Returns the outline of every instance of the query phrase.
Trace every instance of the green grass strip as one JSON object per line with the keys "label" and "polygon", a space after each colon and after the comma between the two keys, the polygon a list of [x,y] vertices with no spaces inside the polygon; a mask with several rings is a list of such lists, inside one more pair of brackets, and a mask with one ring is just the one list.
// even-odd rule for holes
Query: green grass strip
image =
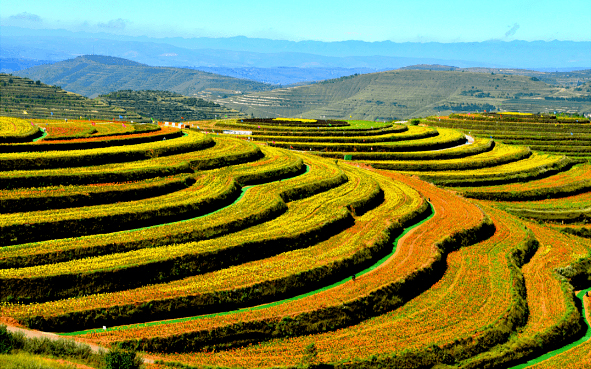
{"label": "green grass strip", "polygon": [[515,366],[514,366],[509,369],[520,369],[529,367],[539,363],[557,355],[561,354],[585,342],[591,338],[591,328],[590,323],[587,319],[584,305],[583,300],[585,293],[591,291],[591,287],[587,289],[579,292],[576,296],[581,301],[582,305],[582,313],[583,319],[587,327],[586,333],[583,337],[576,341],[572,343],[538,357],[530,360],[525,363]]}
{"label": "green grass strip", "polygon": [[41,131],[44,133],[39,137],[38,138],[31,140],[34,142],[44,139],[48,134],[47,131]]}
{"label": "green grass strip", "polygon": [[[286,299],[252,307],[243,308],[235,310],[211,314],[182,318],[170,320],[159,321],[107,328],[107,331],[116,331],[134,328],[140,328],[153,326],[191,321],[199,319],[207,318],[257,310],[268,308],[289,302],[299,300],[339,286],[351,280],[351,276],[345,279],[310,292]],[[431,219],[435,214],[433,207],[430,203],[431,214],[426,218],[417,223],[405,228],[403,232],[394,240],[392,252],[378,260],[375,264],[356,274],[357,278],[374,270],[393,256],[396,251],[399,240],[410,231]],[[104,332],[106,330],[100,329],[91,329],[87,330],[65,333],[57,333],[61,336],[74,336],[92,333]]]}

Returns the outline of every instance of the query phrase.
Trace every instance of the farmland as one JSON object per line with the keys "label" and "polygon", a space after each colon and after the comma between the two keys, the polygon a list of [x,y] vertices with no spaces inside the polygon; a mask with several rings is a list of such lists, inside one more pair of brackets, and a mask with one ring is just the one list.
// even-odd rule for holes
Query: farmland
{"label": "farmland", "polygon": [[183,128],[126,122],[76,120],[65,122],[0,116],[0,321],[106,347],[141,351],[141,355],[157,361],[147,367],[235,367],[428,368],[503,368],[532,366],[543,368],[587,365],[589,298],[582,295],[591,288],[591,243],[588,236],[591,201],[590,164],[586,149],[591,130],[589,120],[564,116],[482,114],[433,116],[403,123],[344,120],[244,118],[190,122]]}
{"label": "farmland", "polygon": [[85,118],[110,120],[119,116],[127,116],[129,120],[140,121],[141,117],[134,113],[115,106],[110,106],[104,102],[88,99],[80,95],[66,91],[57,86],[48,85],[25,78],[7,75],[2,73],[0,77],[0,85],[2,86],[1,107],[0,116],[27,118],[31,117],[35,118],[78,119]]}
{"label": "farmland", "polygon": [[401,69],[338,78],[303,86],[287,87],[219,98],[214,101],[230,108],[261,117],[293,116],[307,118],[325,118],[338,119],[347,118],[377,121],[388,121],[409,117],[424,117],[438,114],[443,115],[481,111],[519,111],[531,113],[546,112],[591,112],[591,101],[589,84],[570,89],[560,87],[555,79],[545,82],[536,77],[507,73],[497,70],[474,69],[454,70],[432,70],[430,65],[423,70]]}

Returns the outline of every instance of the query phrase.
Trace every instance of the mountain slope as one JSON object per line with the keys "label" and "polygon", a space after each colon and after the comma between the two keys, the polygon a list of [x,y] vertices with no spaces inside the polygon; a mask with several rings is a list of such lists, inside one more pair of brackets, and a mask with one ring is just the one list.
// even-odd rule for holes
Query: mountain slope
{"label": "mountain slope", "polygon": [[15,72],[16,75],[42,81],[47,84],[58,85],[66,90],[92,97],[118,90],[126,89],[135,90],[164,90],[176,92],[189,96],[204,91],[209,91],[212,95],[217,96],[271,89],[270,85],[248,80],[233,78],[195,70],[164,67],[153,67],[125,59],[96,55],[87,55],[49,65],[42,65]]}
{"label": "mountain slope", "polygon": [[25,118],[81,119],[99,119],[109,120],[123,116],[128,120],[132,120],[137,122],[148,121],[132,111],[94,99],[89,99],[74,93],[63,90],[56,86],[50,86],[40,82],[0,73],[0,115]]}
{"label": "mountain slope", "polygon": [[133,111],[142,116],[147,117],[160,121],[186,121],[221,118],[227,117],[232,118],[244,117],[245,115],[212,102],[197,98],[191,98],[173,92],[145,90],[139,91],[123,90],[100,96],[96,99],[102,101],[110,105],[119,106],[129,111]]}
{"label": "mountain slope", "polygon": [[558,110],[568,112],[591,112],[591,98],[589,86],[584,85],[574,89],[551,86],[534,77],[488,73],[475,73],[458,71],[399,70],[346,77],[321,82],[311,85],[280,89],[221,99],[216,101],[230,107],[259,116],[301,116],[311,118],[347,118],[377,120],[389,120],[406,117],[434,115],[439,112],[489,110],[515,110],[539,112]]}

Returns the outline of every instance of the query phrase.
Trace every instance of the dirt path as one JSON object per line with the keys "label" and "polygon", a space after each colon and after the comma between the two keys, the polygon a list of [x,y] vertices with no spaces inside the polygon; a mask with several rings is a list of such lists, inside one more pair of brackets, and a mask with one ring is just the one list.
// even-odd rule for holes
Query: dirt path
{"label": "dirt path", "polygon": [[[69,340],[74,342],[80,345],[85,345],[90,347],[93,353],[99,353],[101,350],[106,352],[109,351],[107,348],[88,342],[82,340],[78,340],[68,337],[60,336],[54,333],[28,329],[23,328],[12,322],[2,319],[0,323],[6,325],[9,332],[15,333],[20,332],[24,334],[28,338],[46,338],[53,341],[62,340]],[[152,364],[154,363],[154,360],[142,356],[145,363]]]}

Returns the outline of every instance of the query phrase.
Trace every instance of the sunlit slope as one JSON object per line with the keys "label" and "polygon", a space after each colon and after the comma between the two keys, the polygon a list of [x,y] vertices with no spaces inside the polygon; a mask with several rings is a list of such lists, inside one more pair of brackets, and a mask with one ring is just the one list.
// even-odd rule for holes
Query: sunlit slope
{"label": "sunlit slope", "polygon": [[94,97],[101,94],[124,89],[141,90],[164,90],[177,92],[188,95],[212,88],[216,90],[228,90],[224,93],[232,94],[238,91],[256,91],[270,88],[270,85],[258,82],[219,75],[191,69],[163,67],[155,67],[120,58],[97,55],[86,55],[48,65],[41,65],[16,72],[17,75],[34,79],[38,79],[45,83],[59,85],[68,90],[90,97]]}
{"label": "sunlit slope", "polygon": [[217,100],[228,106],[260,117],[273,116],[301,116],[309,118],[347,118],[375,120],[388,120],[407,117],[432,115],[438,112],[489,110],[493,108],[506,109],[505,106],[515,109],[542,111],[565,107],[579,111],[591,108],[591,100],[586,97],[579,101],[568,101],[546,100],[545,97],[587,95],[585,91],[564,90],[525,76],[455,71],[395,70],[384,72],[346,77],[325,81],[310,85],[254,93]]}
{"label": "sunlit slope", "polygon": [[141,121],[142,117],[133,111],[129,111],[114,104],[110,105],[102,101],[93,100],[65,90],[58,86],[53,86],[26,78],[22,78],[1,73],[0,78],[0,116],[18,117],[27,119],[36,118],[71,119],[100,119],[111,120],[120,116],[125,116],[128,120]]}

